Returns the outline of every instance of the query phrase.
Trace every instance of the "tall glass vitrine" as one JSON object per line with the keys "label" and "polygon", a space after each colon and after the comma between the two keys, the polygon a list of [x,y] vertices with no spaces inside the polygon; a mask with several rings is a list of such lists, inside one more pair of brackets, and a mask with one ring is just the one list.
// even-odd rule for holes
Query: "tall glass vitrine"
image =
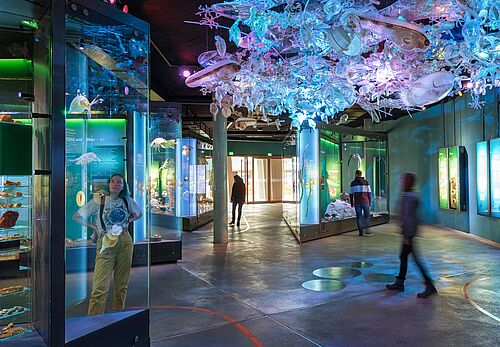
{"label": "tall glass vitrine", "polygon": [[323,125],[316,129],[305,128],[297,131],[286,139],[283,144],[283,217],[298,240],[302,242],[349,231],[356,230],[355,209],[351,206],[349,194],[351,181],[353,181],[356,170],[360,170],[370,184],[372,192],[372,201],[370,215],[371,226],[389,222],[388,199],[388,173],[387,140],[386,134],[361,131],[329,125]]}

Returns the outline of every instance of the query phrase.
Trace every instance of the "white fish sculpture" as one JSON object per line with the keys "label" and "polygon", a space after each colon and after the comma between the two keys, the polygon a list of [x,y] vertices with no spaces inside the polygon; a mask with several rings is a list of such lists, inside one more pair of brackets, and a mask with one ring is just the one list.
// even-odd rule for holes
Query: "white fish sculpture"
{"label": "white fish sculpture", "polygon": [[94,152],[90,152],[83,154],[74,160],[75,164],[78,165],[86,165],[93,162],[99,162],[101,161]]}
{"label": "white fish sculpture", "polygon": [[222,60],[211,65],[205,68],[186,78],[185,83],[187,87],[194,88],[209,85],[216,82],[223,80],[224,81],[231,80],[234,76],[241,68],[237,62],[233,60]]}
{"label": "white fish sculpture", "polygon": [[95,104],[104,102],[103,101],[103,99],[99,98],[98,94],[90,103],[89,101],[85,95],[85,93],[80,93],[80,90],[77,90],[77,95],[72,101],[70,105],[68,113],[73,114],[71,113],[81,114],[86,113],[88,118],[92,117],[91,116],[91,107]]}
{"label": "white fish sculpture", "polygon": [[401,92],[401,98],[407,106],[418,106],[420,107],[437,102],[444,98],[450,93],[454,86],[455,78],[451,72],[445,71],[439,71],[423,76],[416,81],[406,90]]}
{"label": "white fish sculpture", "polygon": [[151,147],[158,150],[163,149],[175,149],[176,141],[175,139],[167,140],[161,137],[157,137],[159,138],[155,138],[151,143]]}
{"label": "white fish sculpture", "polygon": [[239,130],[244,130],[249,126],[254,126],[254,128],[257,124],[257,120],[253,118],[243,117],[239,118],[234,122],[234,124],[235,128]]}
{"label": "white fish sculpture", "polygon": [[363,30],[371,32],[386,38],[403,50],[408,51],[418,50],[423,51],[429,47],[430,43],[428,39],[423,33],[421,28],[417,25],[399,20],[389,17],[377,15],[371,16],[364,14],[362,15],[352,15],[349,19],[349,25],[355,27],[360,26]]}
{"label": "white fish sculpture", "polygon": [[348,167],[349,167],[351,160],[351,159],[355,159],[357,162],[357,167],[359,170],[362,166],[362,159],[360,155],[361,154],[355,153],[351,155],[348,160]]}

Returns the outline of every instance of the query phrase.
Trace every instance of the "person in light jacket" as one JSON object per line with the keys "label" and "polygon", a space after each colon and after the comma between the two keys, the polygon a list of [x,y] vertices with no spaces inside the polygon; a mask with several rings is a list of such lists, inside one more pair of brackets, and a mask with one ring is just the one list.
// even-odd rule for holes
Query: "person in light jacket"
{"label": "person in light jacket", "polygon": [[403,235],[403,242],[400,257],[400,269],[399,274],[396,278],[395,283],[386,285],[387,289],[392,290],[405,291],[404,282],[406,278],[408,263],[408,257],[411,252],[415,261],[424,279],[426,287],[422,293],[418,293],[417,297],[422,298],[426,298],[437,293],[433,281],[425,269],[418,257],[414,247],[414,243],[413,239],[417,233],[418,224],[417,211],[419,204],[419,200],[417,194],[414,190],[416,179],[416,175],[412,173],[406,173],[401,176],[401,188],[402,190],[399,203],[399,211],[401,223],[401,231]]}

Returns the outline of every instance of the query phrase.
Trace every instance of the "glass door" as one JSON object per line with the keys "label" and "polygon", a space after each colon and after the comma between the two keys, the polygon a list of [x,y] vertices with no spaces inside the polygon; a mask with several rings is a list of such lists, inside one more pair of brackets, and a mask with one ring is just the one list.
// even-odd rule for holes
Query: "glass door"
{"label": "glass door", "polygon": [[264,159],[260,158],[254,158],[254,202],[265,202],[269,201],[269,163],[267,158]]}

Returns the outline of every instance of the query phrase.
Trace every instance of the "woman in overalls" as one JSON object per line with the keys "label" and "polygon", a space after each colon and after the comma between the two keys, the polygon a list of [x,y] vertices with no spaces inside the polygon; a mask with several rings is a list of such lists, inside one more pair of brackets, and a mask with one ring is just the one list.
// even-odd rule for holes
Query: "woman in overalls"
{"label": "woman in overalls", "polygon": [[[142,212],[137,204],[129,195],[126,183],[122,175],[114,173],[108,180],[109,195],[101,195],[97,203],[94,198],[74,214],[73,220],[94,230],[98,237],[96,251],[96,257],[92,290],[88,311],[88,315],[96,315],[104,313],[111,277],[114,271],[114,289],[113,310],[124,309],[132,262],[133,248],[133,241],[128,229],[130,223],[141,218]],[[88,217],[94,217],[94,223],[88,222]]]}

